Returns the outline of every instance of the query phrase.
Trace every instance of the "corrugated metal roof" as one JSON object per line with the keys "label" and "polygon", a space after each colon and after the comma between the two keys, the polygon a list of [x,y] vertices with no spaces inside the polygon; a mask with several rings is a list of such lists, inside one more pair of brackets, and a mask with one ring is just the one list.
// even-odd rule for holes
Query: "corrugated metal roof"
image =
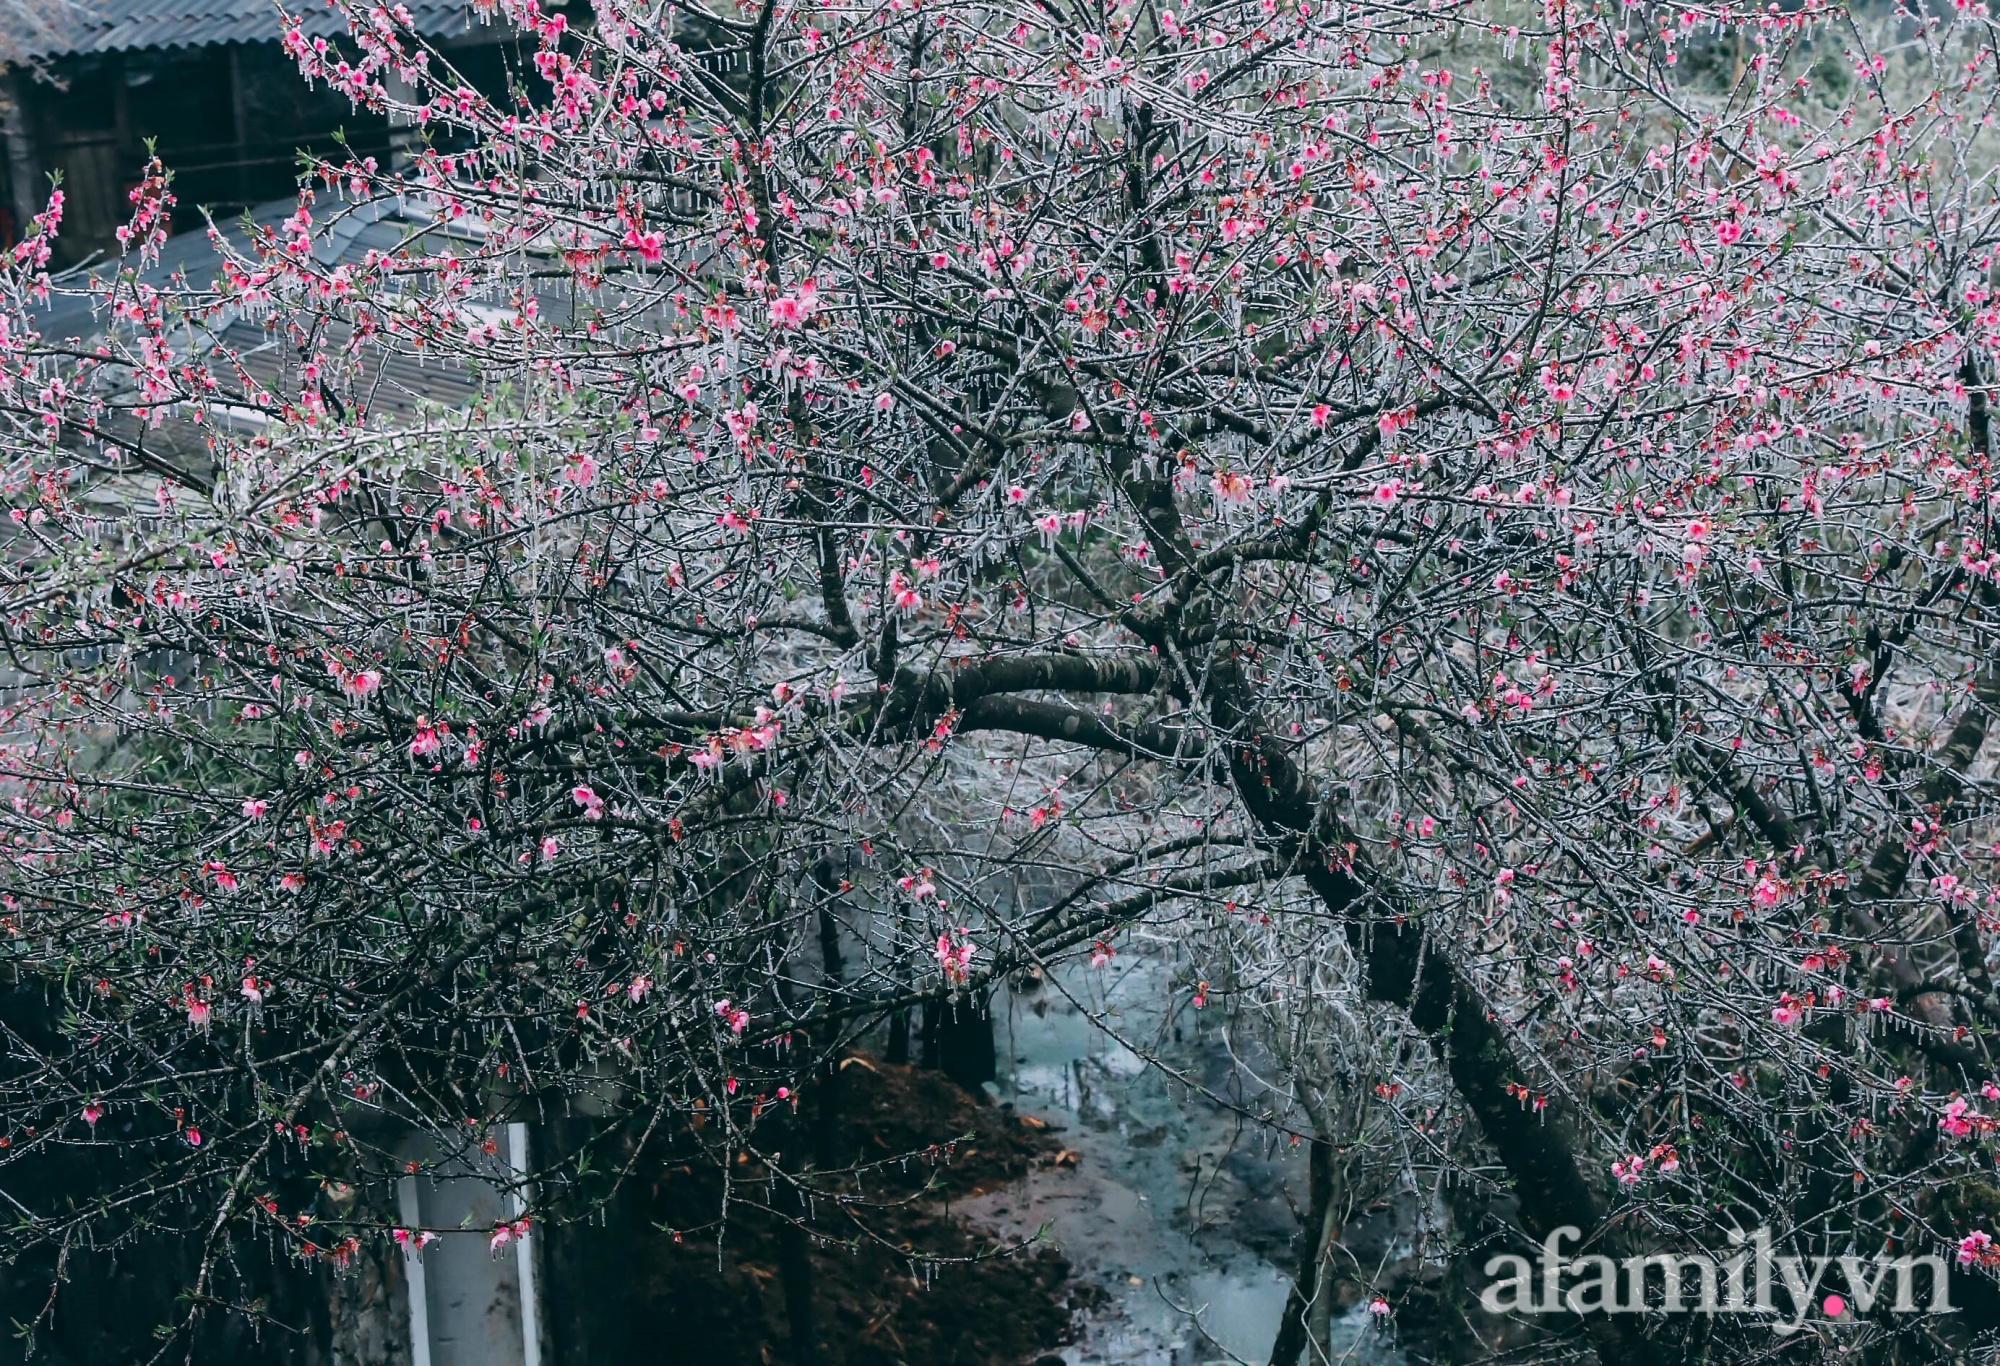
{"label": "corrugated metal roof", "polygon": [[[425,404],[464,406],[476,395],[476,384],[461,365],[375,348],[364,359],[362,372],[344,400],[356,416],[408,417]],[[414,237],[438,230],[434,221],[404,214],[392,198],[347,208],[335,218],[324,205],[318,214],[326,229],[314,254],[323,266],[358,265],[369,250],[394,251]],[[282,359],[271,319],[254,320],[232,317],[196,346],[199,356],[227,377],[232,353],[251,379],[268,388],[279,383]],[[49,300],[30,312],[43,338],[95,343],[108,327],[86,282],[90,276],[126,266],[130,260],[119,260],[59,277]],[[178,276],[198,290],[221,263],[205,230],[173,236],[164,246],[158,263],[139,273],[138,280],[163,290],[175,289]],[[251,222],[267,228],[280,222],[297,208],[295,201],[274,201],[251,212]],[[332,352],[347,340],[344,327],[336,324],[322,333],[321,344]],[[240,219],[217,225],[241,250],[245,244]]]}
{"label": "corrugated metal roof", "polygon": [[[424,406],[462,407],[470,403],[478,391],[474,380],[459,364],[425,361],[417,356],[373,348],[362,357],[359,373],[349,376],[345,386],[353,417],[411,418]],[[231,356],[249,379],[269,391],[282,389],[285,375],[280,347],[284,345],[271,328],[256,322],[237,320],[222,330],[204,359],[216,368],[218,375],[226,378],[232,369]],[[344,327],[331,327],[322,332],[321,343],[330,352],[346,345],[350,334]]]}
{"label": "corrugated metal roof", "polygon": [[[284,30],[280,13],[272,0],[80,0],[52,38],[29,41],[27,55],[43,58],[141,49],[195,47],[226,43],[276,41]],[[429,37],[454,38],[469,32],[478,24],[473,9],[461,0],[405,0],[419,32]],[[304,16],[303,28],[310,34],[330,36],[347,31],[343,17],[329,9],[316,9]]]}

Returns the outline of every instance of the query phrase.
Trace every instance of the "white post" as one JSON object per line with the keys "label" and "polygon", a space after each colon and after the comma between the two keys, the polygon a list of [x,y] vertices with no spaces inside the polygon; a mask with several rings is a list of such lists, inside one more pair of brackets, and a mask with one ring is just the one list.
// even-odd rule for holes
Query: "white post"
{"label": "white post", "polygon": [[405,1176],[398,1181],[398,1201],[402,1221],[412,1236],[404,1249],[411,1341],[411,1366],[431,1366],[428,1303],[424,1268],[416,1236],[422,1226],[420,1200],[416,1176]]}
{"label": "white post", "polygon": [[[538,1319],[531,1230],[522,1233],[516,1240],[524,1366],[540,1366]],[[517,1181],[524,1179],[529,1171],[528,1126],[521,1122],[509,1122],[508,1131],[510,1164]],[[510,1194],[513,1218],[519,1220],[526,1207],[526,1189],[518,1184]],[[428,1366],[428,1362],[413,1362],[413,1366]]]}

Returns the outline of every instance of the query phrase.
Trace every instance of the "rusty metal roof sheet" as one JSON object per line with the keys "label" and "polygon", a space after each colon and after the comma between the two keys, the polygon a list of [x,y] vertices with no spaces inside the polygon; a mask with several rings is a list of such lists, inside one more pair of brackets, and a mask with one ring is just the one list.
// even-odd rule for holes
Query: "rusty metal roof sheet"
{"label": "rusty metal roof sheet", "polygon": [[[283,30],[281,15],[273,0],[79,0],[66,20],[59,22],[54,37],[31,41],[29,56],[48,58],[105,52],[192,47],[231,43],[277,41]],[[456,38],[471,32],[479,25],[479,15],[463,0],[405,0],[419,32],[433,38]],[[303,28],[310,34],[330,36],[347,31],[343,18],[329,7],[316,7],[304,16]]]}
{"label": "rusty metal roof sheet", "polygon": [[[366,357],[359,380],[348,396],[357,417],[408,418],[426,404],[462,408],[478,393],[474,379],[461,365],[376,349]],[[442,230],[435,221],[402,212],[393,198],[342,208],[332,217],[322,205],[323,234],[314,254],[323,266],[358,265],[369,250],[392,251],[411,239]],[[111,325],[101,314],[90,278],[131,264],[128,258],[71,270],[56,278],[50,298],[29,311],[37,330],[45,339],[96,343]],[[282,378],[280,343],[273,320],[227,317],[193,349],[224,376],[230,374],[233,355],[248,378],[269,389]],[[205,230],[176,235],[164,245],[157,263],[138,273],[138,280],[161,290],[202,289],[221,261]],[[247,215],[252,223],[265,229],[278,224],[297,207],[294,200],[263,204]],[[241,219],[217,225],[239,250],[247,248]],[[329,349],[338,349],[346,334],[337,328],[324,338]]]}

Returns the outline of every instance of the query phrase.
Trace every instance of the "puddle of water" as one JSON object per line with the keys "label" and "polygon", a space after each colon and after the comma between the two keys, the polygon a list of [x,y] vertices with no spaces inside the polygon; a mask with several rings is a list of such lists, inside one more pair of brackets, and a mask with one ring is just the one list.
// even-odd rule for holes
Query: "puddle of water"
{"label": "puddle of water", "polygon": [[[1022,1238],[1044,1227],[1083,1279],[1102,1287],[1109,1299],[1087,1315],[1079,1339],[1060,1354],[1067,1366],[1184,1366],[1234,1360],[1267,1363],[1289,1289],[1290,1242],[1308,1198],[1305,1156],[1199,1092],[1170,1079],[1088,1019],[1078,1002],[1101,1014],[1117,1033],[1210,1089],[1256,1108],[1222,1040],[1196,1017],[1167,1022],[1168,978],[1157,964],[1121,957],[1117,969],[1075,969],[1036,990],[1003,995],[996,1003],[1002,1093],[1025,1111],[1049,1119],[1077,1165],[1035,1171],[1023,1182],[955,1207],[999,1233]],[[1357,1306],[1337,1321],[1333,1335],[1336,1358],[1361,1366],[1403,1366],[1404,1360]]]}

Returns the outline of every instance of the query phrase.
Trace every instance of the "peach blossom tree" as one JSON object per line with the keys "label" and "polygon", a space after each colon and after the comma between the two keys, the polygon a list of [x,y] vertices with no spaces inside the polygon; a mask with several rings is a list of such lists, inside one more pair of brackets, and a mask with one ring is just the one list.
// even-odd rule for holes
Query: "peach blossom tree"
{"label": "peach blossom tree", "polygon": [[[364,1115],[477,1137],[482,1118],[611,1089],[635,1124],[683,1127],[698,1110],[719,1149],[756,1147],[816,1092],[833,1052],[895,1010],[978,995],[1013,970],[1115,956],[1141,925],[1173,927],[1172,1008],[1292,1032],[1303,1130],[1357,1017],[1411,1046],[1350,1067],[1425,1167],[1510,1195],[1516,1233],[1573,1225],[1604,1251],[1719,1245],[1725,1229],[1762,1223],[1802,1250],[1938,1249],[1952,1261],[1957,1319],[1831,1324],[1826,1342],[2000,1329],[1990,1281],[1995,1089],[1990,721],[2000,700],[1992,449],[1995,26],[1982,5],[1868,17],[1830,6],[1205,0],[1190,5],[763,1],[688,11],[603,0],[590,12],[483,4],[534,51],[510,98],[482,95],[394,9],[349,4],[346,37],[288,36],[301,71],[414,130],[407,159],[322,165],[282,227],[217,238],[213,280],[149,274],[172,184],[158,167],[136,193],[125,268],[95,286],[99,341],[45,334],[55,203],[9,262],[1,387],[9,504],[4,943],[49,1023],[8,1037],[0,1169],[75,1144],[132,1164],[78,1209],[28,1208],[16,1236],[53,1245],[120,1223],[163,1186],[198,1199],[210,1278],[230,1238],[257,1227],[328,1256],[395,1231],[359,1218],[301,1229],[266,1177],[287,1147],[378,1170]],[[1572,1346],[1606,1361],[1665,1360],[1689,1330],[1753,1355],[1769,1337],[1596,1311]],[[465,378],[468,402],[386,401],[413,374]],[[231,341],[248,321],[285,359],[276,374]],[[400,225],[396,246],[341,250],[368,221]]]}

